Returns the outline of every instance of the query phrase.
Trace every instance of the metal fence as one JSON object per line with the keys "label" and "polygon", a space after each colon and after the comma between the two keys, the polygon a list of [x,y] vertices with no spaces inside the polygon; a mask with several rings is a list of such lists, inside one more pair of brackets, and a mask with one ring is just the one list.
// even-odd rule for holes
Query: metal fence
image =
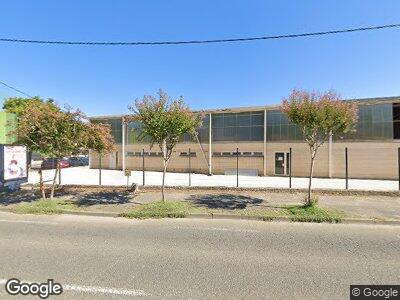
{"label": "metal fence", "polygon": [[[305,188],[308,181],[307,175],[300,177],[293,174],[292,163],[292,159],[297,153],[290,148],[283,152],[285,159],[288,163],[283,176],[246,176],[240,171],[246,168],[246,161],[242,160],[243,154],[238,147],[230,152],[230,158],[235,159],[235,166],[236,170],[230,169],[233,175],[217,175],[209,176],[193,172],[192,150],[189,148],[185,156],[187,164],[186,172],[167,172],[167,185],[192,186],[216,186],[239,187],[265,187],[290,188]],[[141,152],[141,166],[136,171],[124,172],[120,170],[90,169],[87,167],[83,169],[75,168],[62,169],[57,179],[57,184],[118,185],[122,185],[125,181],[128,185],[134,182],[139,185],[161,185],[162,172],[151,171],[147,169],[147,160],[151,158],[143,149]],[[344,174],[344,178],[323,178],[313,177],[322,182],[319,187],[324,188],[324,184],[330,188],[341,189],[364,189],[357,186],[351,180],[356,180],[358,184],[365,182],[365,189],[374,189],[370,185],[376,183],[369,183],[369,179],[362,180],[351,177],[351,173],[349,157],[349,149],[346,147],[343,152],[343,157],[344,165],[339,167],[344,169],[339,171]],[[396,180],[386,181],[388,187],[379,188],[379,189],[400,190],[400,147],[397,150],[397,157],[393,160],[397,162],[397,171],[398,175]],[[54,170],[47,170],[44,174],[44,179],[48,184],[54,175]],[[231,164],[233,166],[233,161],[232,159]]]}

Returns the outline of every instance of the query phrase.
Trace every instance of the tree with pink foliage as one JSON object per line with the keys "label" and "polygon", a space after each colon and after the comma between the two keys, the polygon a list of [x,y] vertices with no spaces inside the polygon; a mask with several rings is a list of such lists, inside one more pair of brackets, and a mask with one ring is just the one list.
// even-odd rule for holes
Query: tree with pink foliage
{"label": "tree with pink foliage", "polygon": [[328,91],[323,93],[298,90],[295,89],[287,98],[283,99],[281,107],[281,111],[287,115],[290,121],[298,126],[302,132],[304,139],[307,143],[310,149],[311,160],[309,176],[308,194],[306,201],[306,205],[312,205],[316,202],[311,199],[311,185],[316,155],[320,146],[332,136],[339,135],[351,132],[355,130],[355,125],[357,122],[357,107],[356,103],[347,101],[341,101],[338,94],[333,91]]}

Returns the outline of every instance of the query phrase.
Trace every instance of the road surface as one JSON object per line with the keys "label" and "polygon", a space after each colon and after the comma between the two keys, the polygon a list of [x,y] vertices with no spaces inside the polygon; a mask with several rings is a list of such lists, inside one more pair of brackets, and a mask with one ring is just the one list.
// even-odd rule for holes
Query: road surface
{"label": "road surface", "polygon": [[30,282],[43,282],[50,278],[64,285],[64,293],[54,299],[127,299],[136,297],[145,299],[176,298],[180,299],[229,298],[254,299],[258,298],[349,299],[349,284],[400,284],[400,226],[376,225],[312,224],[222,220],[133,220],[63,215],[59,216],[31,216],[0,213],[0,298],[8,298],[3,284],[6,280],[13,277]]}

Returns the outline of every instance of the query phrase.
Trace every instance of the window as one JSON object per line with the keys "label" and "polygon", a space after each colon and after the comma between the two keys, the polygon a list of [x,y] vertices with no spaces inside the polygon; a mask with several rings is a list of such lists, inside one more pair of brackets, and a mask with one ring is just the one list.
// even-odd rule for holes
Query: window
{"label": "window", "polygon": [[295,140],[303,140],[303,136],[298,126],[290,122],[286,115],[277,109],[276,111],[267,111],[267,126],[266,131],[267,137],[267,141]]}
{"label": "window", "polygon": [[337,139],[343,139],[372,140],[376,140],[393,139],[395,134],[395,116],[397,115],[396,111],[395,104],[389,103],[383,103],[385,104],[363,105],[358,105],[358,121],[356,125],[356,131],[352,133],[347,134],[334,138]]}
{"label": "window", "polygon": [[264,112],[259,112],[228,113],[212,114],[212,137],[213,141],[263,141]]}
{"label": "window", "polygon": [[[180,156],[188,157],[189,156],[189,152],[182,152],[181,151]],[[192,152],[191,150],[190,155],[192,157],[196,157],[196,152]]]}
{"label": "window", "polygon": [[400,103],[394,103],[393,106],[393,138],[396,139],[400,139]]}
{"label": "window", "polygon": [[122,143],[122,118],[115,118],[111,119],[94,119],[90,121],[93,123],[98,123],[105,124],[109,125],[111,129],[111,133],[114,139],[115,143],[119,144]]}
{"label": "window", "polygon": [[[206,142],[207,143],[208,143],[209,137],[209,115],[205,115],[207,116],[204,116],[202,122],[202,126],[197,129],[198,137],[199,141],[202,143]],[[193,138],[193,136],[188,133],[187,133],[183,135],[181,139],[181,142],[197,142],[195,138]]]}

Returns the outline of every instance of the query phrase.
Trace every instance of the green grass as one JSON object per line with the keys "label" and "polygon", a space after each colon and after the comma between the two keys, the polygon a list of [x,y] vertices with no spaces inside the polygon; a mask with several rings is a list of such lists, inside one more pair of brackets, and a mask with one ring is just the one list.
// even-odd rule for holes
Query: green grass
{"label": "green grass", "polygon": [[322,208],[316,205],[304,206],[306,205],[297,205],[293,206],[289,206],[285,207],[287,213],[291,218],[292,221],[303,222],[324,222],[337,223],[341,222],[343,214],[339,212]]}
{"label": "green grass", "polygon": [[157,202],[153,202],[144,204],[134,208],[126,212],[119,214],[120,217],[133,218],[143,219],[150,218],[182,218],[186,217],[189,213],[190,208],[188,203],[184,202],[172,201],[167,201],[163,202],[158,200]]}
{"label": "green grass", "polygon": [[44,200],[42,199],[40,200],[34,201],[26,203],[19,204],[13,207],[12,210],[13,212],[23,214],[59,214],[66,210],[70,210],[74,208],[74,205],[69,201],[58,199],[54,199],[52,200],[48,199]]}

